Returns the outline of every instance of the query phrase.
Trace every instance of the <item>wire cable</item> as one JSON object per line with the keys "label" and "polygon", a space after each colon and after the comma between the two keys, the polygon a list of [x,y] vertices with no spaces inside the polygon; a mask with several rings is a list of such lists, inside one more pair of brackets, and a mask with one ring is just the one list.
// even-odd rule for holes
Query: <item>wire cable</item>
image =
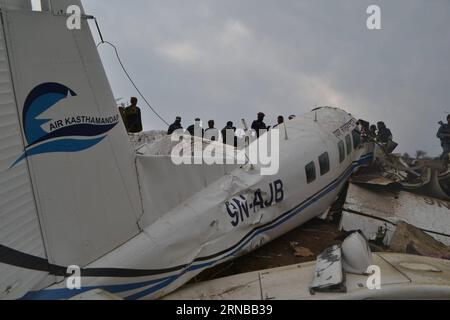
{"label": "wire cable", "polygon": [[111,46],[114,50],[118,61],[123,71],[139,95],[144,101],[146,104],[157,117],[164,123],[168,126],[169,126],[169,124],[152,106],[146,98],[142,93],[134,81],[124,65],[118,51],[117,47],[109,41],[105,41],[100,30],[100,28],[97,22],[96,18],[94,18],[95,23],[100,37],[101,41],[97,46],[97,48],[104,44]]}

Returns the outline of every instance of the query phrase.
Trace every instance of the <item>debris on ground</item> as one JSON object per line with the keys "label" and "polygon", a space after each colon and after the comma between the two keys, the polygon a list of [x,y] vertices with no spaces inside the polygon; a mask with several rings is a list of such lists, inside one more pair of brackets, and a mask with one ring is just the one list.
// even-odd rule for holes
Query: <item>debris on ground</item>
{"label": "debris on ground", "polygon": [[390,250],[399,253],[404,253],[450,260],[450,248],[416,227],[405,222],[399,222],[390,244]]}
{"label": "debris on ground", "polygon": [[294,252],[294,255],[297,257],[309,257],[314,256],[314,253],[308,248],[300,246],[299,243],[295,242],[290,242],[290,245]]}

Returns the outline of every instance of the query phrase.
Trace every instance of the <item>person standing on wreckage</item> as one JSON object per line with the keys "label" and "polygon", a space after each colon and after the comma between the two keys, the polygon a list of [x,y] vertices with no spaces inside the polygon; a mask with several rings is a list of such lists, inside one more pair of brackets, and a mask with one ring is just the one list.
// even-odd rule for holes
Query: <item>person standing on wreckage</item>
{"label": "person standing on wreckage", "polygon": [[181,124],[181,120],[182,120],[180,116],[177,116],[175,122],[169,126],[167,134],[170,135],[172,135],[175,131],[180,130],[184,129],[183,128]]}
{"label": "person standing on wreckage", "polygon": [[196,136],[199,138],[203,138],[205,130],[201,127],[201,120],[200,118],[196,118],[194,124],[189,126],[187,129],[187,131],[192,137]]}
{"label": "person standing on wreckage", "polygon": [[448,159],[448,155],[450,152],[450,115],[448,115],[447,118],[447,123],[445,124],[441,122],[440,121],[441,126],[438,131],[437,136],[441,141],[441,145],[443,149],[443,153],[440,158],[444,158],[447,157]]}
{"label": "person standing on wreckage", "polygon": [[208,129],[205,130],[204,134],[204,138],[213,141],[219,141],[219,130],[215,128],[215,124],[214,120],[209,120],[208,123]]}
{"label": "person standing on wreckage", "polygon": [[257,139],[262,134],[268,129],[266,125],[263,121],[264,121],[265,115],[263,112],[259,112],[257,115],[257,120],[256,120],[253,122],[251,127],[256,133]]}
{"label": "person standing on wreckage", "polygon": [[228,121],[226,127],[223,128],[221,132],[223,143],[223,144],[227,144],[235,147],[236,149],[237,147],[237,138],[235,134],[237,129],[237,128],[233,126],[233,122],[232,121]]}
{"label": "person standing on wreckage", "polygon": [[137,105],[138,100],[136,97],[132,97],[130,101],[131,105],[126,108],[122,110],[121,109],[121,114],[124,120],[126,128],[128,133],[132,133],[134,134],[142,132],[143,130],[141,115],[141,111],[139,107]]}

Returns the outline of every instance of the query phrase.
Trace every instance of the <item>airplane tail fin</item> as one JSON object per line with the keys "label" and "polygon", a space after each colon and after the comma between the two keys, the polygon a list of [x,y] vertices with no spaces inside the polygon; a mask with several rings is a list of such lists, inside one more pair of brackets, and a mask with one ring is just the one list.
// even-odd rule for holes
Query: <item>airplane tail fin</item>
{"label": "airplane tail fin", "polygon": [[52,283],[57,275],[50,266],[84,266],[111,251],[139,233],[138,220],[142,212],[135,166],[135,158],[86,19],[82,17],[80,29],[68,30],[66,15],[57,14],[66,5],[78,4],[82,8],[80,0],[52,0],[52,12],[33,12],[25,1],[0,0],[1,11],[0,38],[0,258],[0,298],[18,298],[42,281]]}

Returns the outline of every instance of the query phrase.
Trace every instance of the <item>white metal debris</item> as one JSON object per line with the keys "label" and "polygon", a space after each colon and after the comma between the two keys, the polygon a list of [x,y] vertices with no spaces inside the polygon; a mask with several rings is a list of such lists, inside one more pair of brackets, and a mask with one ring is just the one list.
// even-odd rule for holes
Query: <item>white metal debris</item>
{"label": "white metal debris", "polygon": [[340,228],[346,231],[361,230],[366,237],[370,240],[374,240],[378,237],[383,238],[384,244],[389,245],[396,226],[399,221],[404,221],[424,231],[437,240],[450,246],[450,202],[445,201],[426,196],[411,193],[403,191],[398,192],[382,191],[375,191],[363,188],[350,183],[346,202],[344,205]]}
{"label": "white metal debris", "polygon": [[336,245],[327,249],[317,257],[313,280],[310,289],[311,294],[315,294],[317,292],[345,292],[346,288],[344,282],[344,277],[342,263],[342,255],[341,246]]}
{"label": "white metal debris", "polygon": [[373,265],[380,267],[381,277],[381,289],[368,289],[367,284],[369,277],[365,275],[346,273],[345,277],[346,293],[326,292],[317,292],[314,296],[309,292],[308,287],[312,280],[316,262],[311,262],[237,275],[196,284],[189,285],[165,297],[166,300],[284,300],[325,300],[329,299],[337,300],[376,299],[450,299],[450,261],[426,257],[392,253],[372,253]]}
{"label": "white metal debris", "polygon": [[367,241],[362,234],[358,232],[354,232],[354,233],[347,237],[342,244],[342,262],[343,268],[345,272],[357,274],[366,274],[368,267],[373,264],[372,259],[372,254]]}

